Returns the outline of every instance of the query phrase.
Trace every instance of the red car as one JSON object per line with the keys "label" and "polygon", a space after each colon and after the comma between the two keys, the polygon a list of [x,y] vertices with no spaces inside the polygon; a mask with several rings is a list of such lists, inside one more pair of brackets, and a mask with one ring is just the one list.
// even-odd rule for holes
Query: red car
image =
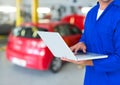
{"label": "red car", "polygon": [[83,31],[84,29],[84,24],[85,16],[81,14],[71,14],[66,16],[65,16],[62,18],[61,19],[62,22],[67,22],[75,25],[79,28],[81,28],[79,29]]}
{"label": "red car", "polygon": [[[11,62],[20,66],[21,66],[34,69],[42,70],[46,70],[50,69],[53,72],[58,72],[62,66],[63,65],[63,61],[62,63],[61,59],[54,57],[53,55],[47,47],[40,38],[37,33],[37,31],[44,31],[59,32],[65,41],[68,45],[69,46],[71,46],[78,42],[81,37],[82,32],[74,25],[68,23],[58,22],[56,23],[43,23],[39,24],[25,23],[20,26],[13,29],[8,38],[7,48],[6,49],[6,53],[7,59]],[[53,41],[53,43],[57,43],[57,41]]]}

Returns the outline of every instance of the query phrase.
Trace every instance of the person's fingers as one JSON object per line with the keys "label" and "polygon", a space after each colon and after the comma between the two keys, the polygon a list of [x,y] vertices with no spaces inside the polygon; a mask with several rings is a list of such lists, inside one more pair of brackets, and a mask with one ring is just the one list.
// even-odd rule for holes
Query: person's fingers
{"label": "person's fingers", "polygon": [[60,59],[66,61],[68,59],[63,57]]}
{"label": "person's fingers", "polygon": [[77,47],[76,48],[74,52],[74,54],[78,54],[77,53],[80,48],[79,46]]}
{"label": "person's fingers", "polygon": [[75,63],[76,61],[64,58],[63,60],[68,62]]}
{"label": "person's fingers", "polygon": [[81,65],[85,64],[85,61],[77,61],[69,59],[62,57],[61,59],[64,61],[70,62],[76,64],[81,64]]}
{"label": "person's fingers", "polygon": [[85,61],[75,61],[71,63],[83,65],[85,64]]}
{"label": "person's fingers", "polygon": [[86,52],[86,46],[82,43],[77,43],[77,44],[71,47],[70,46],[71,51],[73,51],[75,55],[77,54],[78,50],[82,50],[85,54]]}
{"label": "person's fingers", "polygon": [[86,51],[87,50],[83,49],[83,52],[86,53]]}
{"label": "person's fingers", "polygon": [[70,46],[71,51],[74,51],[75,47],[76,46],[72,46],[71,48]]}
{"label": "person's fingers", "polygon": [[77,53],[77,49],[79,49],[77,45],[75,46],[74,46],[70,48],[72,52],[74,52],[75,55]]}
{"label": "person's fingers", "polygon": [[86,48],[85,46],[82,50],[85,54],[86,52]]}

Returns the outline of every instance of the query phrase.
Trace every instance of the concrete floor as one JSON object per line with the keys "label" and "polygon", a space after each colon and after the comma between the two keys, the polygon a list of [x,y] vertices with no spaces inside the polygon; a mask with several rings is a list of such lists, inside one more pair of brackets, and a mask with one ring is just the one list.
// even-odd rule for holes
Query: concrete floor
{"label": "concrete floor", "polygon": [[[84,69],[82,69],[78,68],[78,66],[71,63],[68,63],[64,65],[60,72],[59,72],[55,74],[48,70],[49,71],[41,71],[29,69],[17,66],[12,64],[6,60],[5,55],[5,50],[0,50],[0,85],[83,85],[84,71]],[[0,46],[4,46],[5,44],[4,40],[3,42],[0,42]]]}

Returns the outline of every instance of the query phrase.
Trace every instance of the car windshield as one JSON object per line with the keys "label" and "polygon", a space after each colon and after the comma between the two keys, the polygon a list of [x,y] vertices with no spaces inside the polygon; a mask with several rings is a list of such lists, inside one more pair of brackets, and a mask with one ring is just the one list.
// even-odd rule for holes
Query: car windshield
{"label": "car windshield", "polygon": [[30,38],[40,38],[38,34],[37,35],[37,31],[49,31],[47,29],[43,28],[29,27],[17,27],[13,29],[12,34],[15,36],[23,37]]}

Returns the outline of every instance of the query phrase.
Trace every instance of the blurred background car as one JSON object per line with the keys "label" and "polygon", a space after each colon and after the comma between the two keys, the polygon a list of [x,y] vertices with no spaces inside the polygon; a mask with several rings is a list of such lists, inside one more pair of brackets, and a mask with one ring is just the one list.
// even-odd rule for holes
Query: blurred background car
{"label": "blurred background car", "polygon": [[[63,38],[65,42],[66,42],[68,46],[71,46],[78,42],[81,37],[82,33],[80,29],[81,28],[79,28],[72,24],[63,22],[56,22],[52,23],[53,22],[49,23],[43,23],[37,24],[29,23],[25,23],[18,27],[15,27],[10,34],[8,38],[8,40],[6,50],[6,55],[8,60],[14,64],[24,67],[34,69],[42,70],[46,70],[50,69],[54,73],[59,71],[61,68],[63,64],[63,61],[60,59],[56,57],[52,54],[48,48],[41,39],[37,33],[37,31],[43,31],[56,32],[60,33],[60,34]],[[53,44],[58,43],[55,41],[53,41]]]}
{"label": "blurred background car", "polygon": [[79,29],[83,31],[84,29],[84,24],[85,16],[83,14],[79,14],[73,13],[75,14],[71,14],[63,17],[61,19],[62,22],[65,22],[76,25]]}

